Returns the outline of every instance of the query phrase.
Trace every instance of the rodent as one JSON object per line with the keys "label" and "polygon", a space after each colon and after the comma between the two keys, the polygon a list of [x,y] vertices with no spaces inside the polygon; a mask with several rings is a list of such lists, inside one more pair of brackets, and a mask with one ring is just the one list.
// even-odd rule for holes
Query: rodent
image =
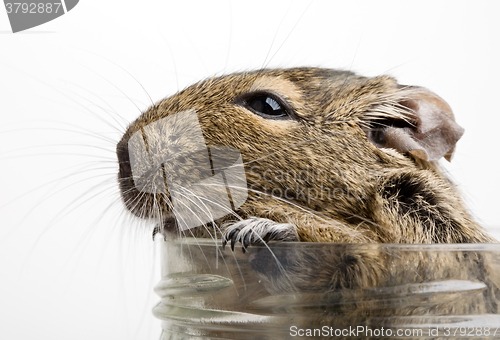
{"label": "rodent", "polygon": [[[235,148],[241,153],[249,189],[247,201],[232,214],[214,221],[215,228],[200,227],[184,231],[188,236],[211,237],[224,232],[231,242],[244,241],[243,248],[262,239],[297,241],[349,243],[462,243],[494,242],[469,214],[454,184],[443,174],[437,162],[442,157],[450,159],[463,130],[455,121],[451,109],[445,101],[432,92],[423,88],[401,85],[389,76],[366,78],[350,72],[319,68],[263,69],[207,79],[153,105],[130,125],[116,148],[120,165],[119,184],[126,207],[138,217],[162,219],[161,230],[175,230],[176,222],[168,201],[168,191],[154,195],[137,191],[131,171],[128,144],[131,136],[150,124],[178,112],[195,109],[206,145],[221,145]],[[160,132],[152,133],[151,139],[169,139]],[[223,231],[221,227],[238,220]],[[176,145],[166,147],[171,154]],[[167,175],[169,163],[165,163]]]}
{"label": "rodent", "polygon": [[[432,244],[439,243],[496,243],[470,215],[455,185],[442,172],[438,162],[442,158],[451,159],[456,144],[464,130],[456,123],[450,107],[442,98],[425,88],[401,85],[391,76],[365,77],[346,71],[318,68],[292,68],[256,70],[206,79],[154,104],[130,125],[116,148],[120,167],[118,179],[123,200],[128,210],[137,216],[158,221],[158,230],[167,237],[178,235],[222,239],[224,245],[229,242],[232,248],[240,241],[244,251],[251,245],[272,241],[300,241],[304,242]],[[323,252],[321,256],[277,251],[273,254],[262,248],[251,254],[251,266],[273,294],[284,294],[293,291],[328,294],[340,289],[347,301],[355,300],[357,290],[399,283],[400,287],[418,282],[465,279],[480,270],[483,277],[496,278],[497,266],[488,264],[481,255],[471,259],[468,255],[439,253],[428,259],[412,252],[395,258],[379,250],[358,251],[344,245]],[[182,229],[173,211],[172,196],[166,185],[161,192],[150,191],[174,171],[179,178],[198,178],[203,170],[194,166],[201,156],[195,152],[175,156],[176,152],[186,146],[194,145],[194,131],[179,131],[162,126],[146,131],[148,126],[178,112],[184,112],[195,109],[206,146],[228,146],[240,152],[245,171],[248,196],[243,204],[227,215],[195,228]],[[499,313],[496,297],[500,295],[496,279],[486,282],[489,292],[462,300],[458,306],[447,300],[440,306],[440,301],[419,310],[412,307],[380,310],[369,306],[347,309],[340,314],[367,317],[381,315],[425,315],[447,311],[458,313]],[[129,141],[139,131],[155,149],[153,155],[130,159]],[[139,162],[149,178],[143,185],[150,189],[140,192],[135,185],[131,161]],[[430,262],[441,263],[440,270],[429,272],[426,265]],[[173,142],[168,134],[178,134],[184,135]],[[160,158],[161,165],[148,170]],[[331,317],[340,312],[336,308]]]}

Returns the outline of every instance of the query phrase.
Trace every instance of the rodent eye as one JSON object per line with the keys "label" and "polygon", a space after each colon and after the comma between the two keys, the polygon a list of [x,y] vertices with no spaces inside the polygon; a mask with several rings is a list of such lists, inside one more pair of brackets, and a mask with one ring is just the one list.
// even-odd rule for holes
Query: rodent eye
{"label": "rodent eye", "polygon": [[269,96],[262,95],[251,99],[247,101],[247,105],[251,108],[258,113],[275,117],[286,116],[287,114],[286,112],[277,100]]}
{"label": "rodent eye", "polygon": [[258,91],[260,92],[247,93],[235,98],[234,103],[243,106],[254,113],[266,118],[273,119],[278,119],[289,118],[292,111],[289,105],[279,98],[279,96],[265,91]]}

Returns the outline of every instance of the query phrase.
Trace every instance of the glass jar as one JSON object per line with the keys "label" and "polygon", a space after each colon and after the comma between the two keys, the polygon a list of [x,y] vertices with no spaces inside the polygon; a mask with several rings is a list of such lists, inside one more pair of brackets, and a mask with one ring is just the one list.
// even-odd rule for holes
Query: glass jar
{"label": "glass jar", "polygon": [[207,239],[184,238],[172,241],[161,241],[162,279],[154,289],[162,300],[153,310],[154,315],[162,321],[162,339],[260,339],[321,338],[377,339],[464,338],[485,339],[500,338],[500,245],[488,244],[400,245],[392,244],[352,244],[271,242],[267,245],[251,246],[245,253],[238,244],[232,252],[230,245],[223,249],[220,242]]}

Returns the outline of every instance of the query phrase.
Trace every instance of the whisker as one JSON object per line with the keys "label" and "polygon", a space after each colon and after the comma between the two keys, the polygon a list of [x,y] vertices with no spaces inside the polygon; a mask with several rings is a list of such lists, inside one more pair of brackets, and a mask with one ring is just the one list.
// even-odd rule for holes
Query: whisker
{"label": "whisker", "polygon": [[[98,108],[103,112],[107,114],[121,129],[117,128],[115,125],[111,124],[112,127],[119,132],[121,131],[125,131],[126,126],[128,125],[128,121],[117,112],[103,99],[91,92],[87,89],[75,83],[69,82],[72,85],[79,88],[79,89],[91,94],[95,97],[103,101],[110,109],[107,109],[86,98],[78,93],[70,90],[66,88],[66,90],[89,104]],[[94,114],[99,120],[104,122],[106,125],[110,125],[106,120]],[[92,111],[85,106],[81,105],[88,110],[86,111]],[[118,117],[121,121],[121,122],[117,120]]]}
{"label": "whisker", "polygon": [[91,51],[87,51],[85,52],[90,53],[111,63],[119,68],[131,77],[142,89],[150,101],[152,106],[154,106],[154,102],[147,91],[139,80],[135,77],[125,68],[116,62],[99,54],[95,53]]}
{"label": "whisker", "polygon": [[232,34],[233,24],[232,19],[233,15],[232,10],[232,6],[231,1],[228,2],[229,8],[229,29],[228,31],[229,35],[228,42],[228,46],[225,63],[224,66],[224,72],[227,68],[227,67],[229,60],[232,42]]}
{"label": "whisker", "polygon": [[[39,145],[21,148],[7,151],[0,154],[0,156],[7,155],[13,153],[18,153],[22,151],[30,150],[43,149],[54,147],[85,147],[87,148],[101,150],[113,153],[115,152],[106,148],[94,145],[76,144],[46,144],[44,145]],[[7,159],[25,157],[39,156],[54,155],[74,155],[92,157],[108,160],[112,159],[107,157],[102,157],[96,156],[90,153],[89,154],[75,153],[42,153],[44,154],[36,153],[38,154],[18,155],[9,157],[5,157],[2,159]]]}
{"label": "whisker", "polygon": [[176,62],[175,56],[171,47],[168,41],[168,38],[167,40],[161,31],[159,32],[161,36],[169,51],[169,52],[174,69],[174,73],[176,82],[177,93],[180,89],[179,82],[179,77]]}
{"label": "whisker", "polygon": [[[85,114],[86,111],[89,116],[94,118],[98,121],[103,123],[110,128],[115,131],[119,133],[123,133],[123,130],[114,125],[110,122],[90,109],[74,98],[65,93],[61,90],[57,90],[56,88],[52,88],[60,94],[65,98],[66,98],[81,108],[79,111]],[[73,95],[90,103],[91,105],[99,107],[99,106],[73,91],[69,90],[65,87],[65,91],[69,92]],[[74,110],[78,110],[76,108],[62,102],[54,100],[50,100],[53,102],[63,106],[68,107]],[[109,115],[108,111],[102,108],[104,112]],[[120,126],[121,124],[114,119],[116,123]]]}
{"label": "whisker", "polygon": [[[178,186],[182,189],[189,192],[191,195],[201,200],[204,200],[217,206],[225,210],[226,210],[237,218],[241,220],[242,220],[240,216],[236,214],[233,210],[226,207],[221,204],[219,204],[215,201],[209,200],[209,199],[195,194],[191,191],[184,187]],[[197,185],[211,186],[213,184],[207,184],[197,183]],[[209,212],[209,208],[202,202],[201,202],[204,206]],[[206,215],[212,220],[213,220],[211,213],[210,216]],[[214,186],[222,186],[224,185],[220,185],[214,184]],[[196,204],[194,201],[192,202]]]}
{"label": "whisker", "polygon": [[[216,234],[215,232],[213,237],[209,231],[209,234],[213,240],[216,247],[216,254],[220,255],[227,269],[229,270],[228,265],[217,242]],[[246,291],[246,285],[244,277],[235,255],[231,251],[231,254],[236,264],[241,277],[244,288]],[[213,225],[222,235],[222,231],[213,220],[211,213],[210,216]],[[242,220],[235,212],[230,209],[225,209],[236,216],[241,220]],[[181,205],[182,204],[192,212],[192,211],[184,202],[180,201]],[[199,200],[203,199],[207,200],[208,199],[195,195]],[[194,238],[201,250],[201,247],[198,242],[196,236]],[[208,231],[207,227],[205,223],[202,223],[203,227]],[[194,236],[191,230],[189,229],[193,237]],[[196,216],[200,222],[202,220]],[[182,189],[187,190],[186,188],[182,187]],[[212,204],[214,202],[209,200]],[[238,292],[235,293],[239,295]],[[187,198],[191,201],[187,196]],[[195,204],[197,203],[192,202]],[[220,206],[223,208],[225,207]],[[204,258],[207,260],[209,259]]]}
{"label": "whisker", "polygon": [[292,280],[286,271],[277,257],[269,246],[264,240],[258,233],[253,233],[253,235],[257,236],[260,240],[260,244],[267,248],[267,249],[274,259],[280,271],[284,276],[288,280],[289,286],[293,291],[297,291],[297,290]]}
{"label": "whisker", "polygon": [[[38,235],[31,248],[27,253],[24,261],[22,267],[26,265],[28,260],[32,257],[35,250],[37,246],[50,230],[55,227],[56,223],[64,217],[75,211],[79,207],[84,204],[90,201],[95,202],[97,197],[108,191],[107,187],[103,189],[94,194],[83,201],[83,197],[87,195],[94,190],[98,188],[102,188],[110,180],[109,178],[105,180],[88,189],[83,195],[78,197],[72,201],[63,209],[47,223],[45,227]],[[104,216],[104,213],[101,215]],[[110,183],[107,185],[111,185]]]}
{"label": "whisker", "polygon": [[310,7],[314,1],[312,0],[311,0],[307,7],[306,8],[302,13],[290,31],[281,44],[276,51],[272,56],[267,64],[266,63],[264,68],[265,68],[269,65],[276,55],[280,50],[292,34],[295,29],[301,21],[301,20]]}
{"label": "whisker", "polygon": [[291,2],[288,7],[281,20],[275,32],[269,48],[265,58],[260,69],[263,70],[265,69],[267,60],[272,49],[277,36],[282,24],[287,16],[289,11],[292,6],[293,2]]}
{"label": "whisker", "polygon": [[[262,194],[288,204],[297,208],[312,215],[317,218],[329,224],[332,222],[327,219],[328,217],[315,211],[311,209],[297,204],[287,199],[269,194],[264,191],[257,190],[249,188],[239,187],[232,185],[228,185],[228,187],[236,189],[246,190],[260,194]],[[345,211],[336,207],[332,207],[332,209],[347,215],[358,218],[364,222],[394,234],[394,231],[366,218],[362,216]],[[355,231],[361,236],[358,240],[363,241],[375,242],[364,235],[360,231]],[[346,231],[335,225],[332,225],[332,227],[336,228],[340,231]],[[348,227],[348,231],[352,231],[353,229]],[[216,183],[212,185],[217,185]]]}
{"label": "whisker", "polygon": [[[411,123],[411,121],[408,116],[409,110],[403,106],[396,101],[388,101],[388,99],[394,98],[395,94],[378,94],[377,97],[377,101],[373,102],[372,105],[392,105],[401,110],[391,111],[389,112],[393,114],[388,114],[388,117],[401,119]],[[372,96],[373,95],[368,95],[361,97],[359,97],[349,102],[344,104],[333,111],[325,115],[326,119],[330,118],[336,113],[340,110],[345,108],[349,106]],[[376,119],[379,116],[370,114],[370,110],[364,113],[366,118]]]}
{"label": "whisker", "polygon": [[112,86],[117,90],[131,102],[133,106],[135,106],[139,112],[140,113],[142,113],[142,111],[137,105],[126,93],[113,83],[99,73],[92,70],[84,65],[81,66],[85,68],[95,74],[108,83]]}
{"label": "whisker", "polygon": [[[111,144],[116,145],[116,140],[112,138],[105,136],[89,129],[86,129],[80,126],[72,124],[65,122],[45,120],[43,121],[38,121],[38,122],[54,124],[60,124],[70,126],[75,128],[74,130],[70,129],[56,128],[47,127],[31,128],[21,128],[1,131],[1,133],[15,133],[29,131],[38,131],[43,132],[47,131],[66,132],[87,136],[98,139]],[[75,129],[83,130],[84,131],[79,131]],[[36,120],[31,122],[37,122]]]}
{"label": "whisker", "polygon": [[[28,196],[41,189],[55,183],[61,183],[68,178],[72,178],[84,172],[92,171],[94,169],[84,169],[89,167],[91,164],[84,164],[83,166],[80,164],[81,170],[80,171],[76,171],[72,173],[56,179],[45,183],[34,188],[15,198],[11,200],[7,203],[0,207],[1,210],[13,203]],[[85,181],[91,180],[94,178],[88,178],[77,182],[73,182],[61,190],[66,190],[73,186],[74,186]],[[49,198],[53,195],[59,193],[57,192],[49,196],[44,196],[45,198]],[[60,170],[61,173],[69,169]],[[94,168],[99,170],[99,168]],[[103,174],[99,176],[104,176]],[[99,163],[101,162],[96,162]]]}
{"label": "whisker", "polygon": [[[199,221],[202,225],[207,231],[212,239],[213,240],[215,241],[214,237],[212,235],[208,229],[205,223],[183,202],[179,200],[179,203],[186,207]],[[192,228],[183,228],[182,232],[184,233],[187,229],[189,231],[200,249],[201,250],[203,249],[202,248],[194,234],[191,229]],[[184,225],[188,225],[184,219],[181,214],[175,214],[176,218],[179,223],[180,221],[184,222]],[[210,267],[210,264],[202,250],[202,252],[203,256],[208,266]],[[216,242],[214,243],[217,244]]]}

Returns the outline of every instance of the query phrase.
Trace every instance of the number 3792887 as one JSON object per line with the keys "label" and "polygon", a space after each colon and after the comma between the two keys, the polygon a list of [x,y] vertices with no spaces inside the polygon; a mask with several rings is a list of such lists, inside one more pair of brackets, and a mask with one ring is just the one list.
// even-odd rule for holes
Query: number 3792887
{"label": "number 3792887", "polygon": [[[444,327],[444,336],[466,336],[471,337],[480,336],[487,337],[491,336],[495,337],[499,328],[482,327]],[[500,334],[499,330],[498,334]]]}
{"label": "number 3792887", "polygon": [[61,3],[4,3],[8,14],[13,13],[33,13],[31,14],[40,13],[58,13],[63,10]]}

